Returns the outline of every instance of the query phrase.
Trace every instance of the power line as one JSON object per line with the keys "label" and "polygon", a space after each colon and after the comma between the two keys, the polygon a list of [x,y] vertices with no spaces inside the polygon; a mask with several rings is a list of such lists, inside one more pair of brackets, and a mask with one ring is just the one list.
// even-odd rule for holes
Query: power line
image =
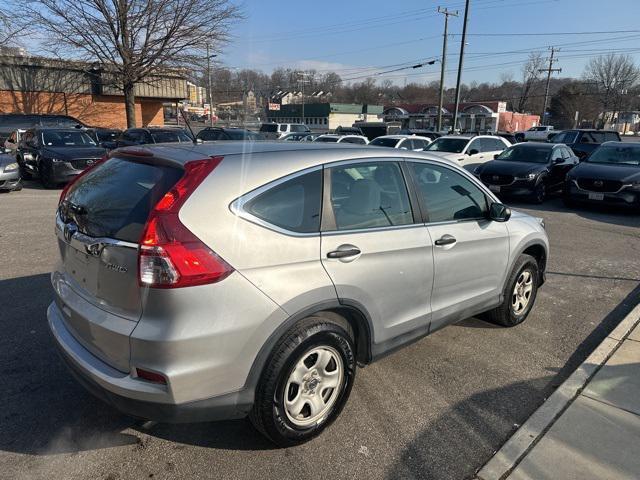
{"label": "power line", "polygon": [[[504,36],[560,36],[583,35],[615,34],[620,33],[640,33],[640,30],[613,30],[611,31],[597,31],[565,32],[536,32],[526,33],[522,32],[506,33],[468,33],[467,36],[501,37]],[[460,36],[461,34],[453,33],[452,36]]]}

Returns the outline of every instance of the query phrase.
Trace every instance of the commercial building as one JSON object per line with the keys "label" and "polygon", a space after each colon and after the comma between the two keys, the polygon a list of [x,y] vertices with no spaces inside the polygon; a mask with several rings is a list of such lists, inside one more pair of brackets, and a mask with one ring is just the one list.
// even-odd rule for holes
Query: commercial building
{"label": "commercial building", "polygon": [[305,123],[311,130],[324,132],[333,130],[340,126],[350,126],[359,121],[378,121],[378,116],[383,113],[384,107],[380,105],[327,103],[292,104],[270,103],[267,108],[267,118],[268,122],[287,123]]}
{"label": "commercial building", "polygon": [[[492,101],[486,102],[460,103],[457,125],[460,130],[466,132],[493,132],[500,131],[513,132],[527,129],[538,124],[540,119],[538,115],[525,114],[507,111],[507,103],[503,101]],[[402,128],[433,129],[437,128],[438,106],[433,104],[404,104],[385,107],[382,117],[385,122],[401,122]],[[443,105],[442,116],[442,129],[450,129],[453,124],[453,113],[456,109],[454,104]]]}
{"label": "commercial building", "polygon": [[[126,128],[126,118],[123,92],[117,88],[113,73],[97,64],[72,61],[63,61],[39,57],[0,55],[0,113],[64,114],[74,116],[88,125],[118,128]],[[187,89],[186,80],[179,71],[171,71],[159,76],[152,77],[136,85],[136,121],[138,126],[147,125],[160,125],[164,124],[163,109],[163,101],[175,104],[180,100],[187,98]]]}

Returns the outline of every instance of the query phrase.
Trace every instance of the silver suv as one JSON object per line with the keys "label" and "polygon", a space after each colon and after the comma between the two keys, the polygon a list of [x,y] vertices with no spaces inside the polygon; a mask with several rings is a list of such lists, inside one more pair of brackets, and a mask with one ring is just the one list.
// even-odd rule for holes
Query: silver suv
{"label": "silver suv", "polygon": [[65,360],[83,385],[112,405],[133,416],[169,422],[239,418],[249,415],[257,429],[280,446],[298,444],[318,434],[338,416],[349,396],[358,365],[366,365],[394,349],[452,323],[483,312],[500,325],[513,326],[527,318],[543,280],[549,244],[541,220],[508,209],[478,181],[456,165],[421,153],[313,143],[225,143],[190,146],[183,144],[122,148],[83,174],[63,191],[56,217],[56,232],[61,261],[51,276],[56,298],[48,310],[48,323]]}

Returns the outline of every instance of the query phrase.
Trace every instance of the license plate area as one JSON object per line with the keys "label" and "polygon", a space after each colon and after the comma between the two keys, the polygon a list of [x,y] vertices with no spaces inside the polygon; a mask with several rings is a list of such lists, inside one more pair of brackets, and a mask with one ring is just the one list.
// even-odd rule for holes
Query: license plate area
{"label": "license plate area", "polygon": [[598,193],[590,192],[588,195],[588,199],[590,200],[594,200],[601,201],[604,199],[604,194],[602,193]]}

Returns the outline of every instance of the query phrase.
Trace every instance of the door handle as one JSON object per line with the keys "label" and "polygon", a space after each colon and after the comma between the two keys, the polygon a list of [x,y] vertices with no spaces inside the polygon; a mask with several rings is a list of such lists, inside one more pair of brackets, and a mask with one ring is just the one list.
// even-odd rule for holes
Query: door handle
{"label": "door handle", "polygon": [[456,238],[451,235],[445,234],[447,235],[444,235],[439,239],[434,242],[436,246],[442,246],[452,244],[457,242]]}
{"label": "door handle", "polygon": [[354,256],[361,254],[361,250],[357,248],[351,248],[349,249],[341,250],[337,250],[331,251],[327,253],[327,257],[332,259],[337,258],[342,258]]}

